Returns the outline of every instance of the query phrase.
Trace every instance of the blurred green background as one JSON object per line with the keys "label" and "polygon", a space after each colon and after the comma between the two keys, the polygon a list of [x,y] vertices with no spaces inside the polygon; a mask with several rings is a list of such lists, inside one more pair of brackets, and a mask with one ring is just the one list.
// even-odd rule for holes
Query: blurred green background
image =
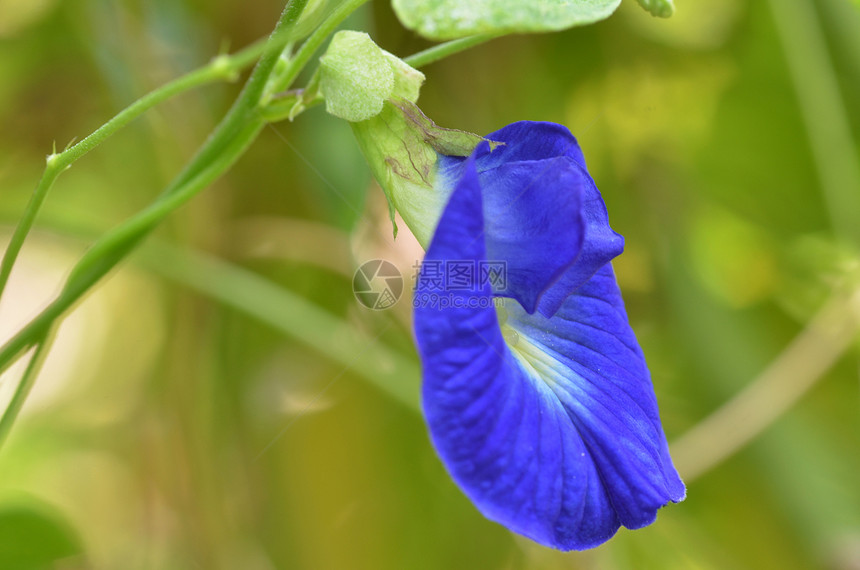
{"label": "blurred green background", "polygon": [[[656,525],[619,536],[591,552],[562,554],[539,547],[484,519],[445,474],[415,408],[420,370],[411,340],[408,297],[388,311],[366,311],[353,298],[350,276],[361,261],[392,259],[408,278],[421,254],[405,231],[393,243],[382,194],[371,178],[347,125],[317,109],[267,130],[229,174],[174,215],[147,245],[82,302],[64,323],[30,399],[0,457],[0,568],[125,569],[756,569],[860,569],[860,389],[855,343],[800,401],[737,453],[709,468],[710,446],[676,447],[675,460],[688,482],[688,499],[661,511]],[[428,67],[420,105],[440,125],[484,134],[521,118],[562,122],[576,134],[627,250],[615,263],[633,326],[649,360],[667,435],[674,442],[755,379],[804,327],[835,289],[856,286],[860,184],[856,176],[860,122],[860,7],[849,0],[788,1],[716,0],[679,1],[672,20],[656,20],[627,0],[611,19],[593,26],[549,35],[505,37]],[[0,245],[7,241],[52,148],[82,138],[140,95],[205,62],[222,48],[237,49],[268,33],[283,5],[275,0],[256,2],[184,0],[0,0]],[[150,202],[195,150],[238,92],[238,84],[208,86],[161,105],[73,166],[53,189],[0,307],[0,338],[7,338],[53,296],[72,264],[94,238]],[[399,26],[387,3],[377,0],[350,18],[349,28],[367,30],[382,47],[403,57],[430,45]],[[4,375],[0,398],[4,401],[21,368]],[[767,396],[749,414],[769,414]]]}

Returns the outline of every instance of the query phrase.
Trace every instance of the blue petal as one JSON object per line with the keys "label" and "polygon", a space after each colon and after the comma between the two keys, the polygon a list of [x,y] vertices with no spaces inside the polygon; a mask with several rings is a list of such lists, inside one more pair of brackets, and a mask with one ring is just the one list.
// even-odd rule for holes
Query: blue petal
{"label": "blue petal", "polygon": [[[672,466],[645,363],[629,325],[611,268],[608,264],[564,301],[553,319],[528,314],[513,301],[507,301],[506,322],[500,326],[495,307],[485,302],[494,294],[486,284],[481,291],[451,291],[451,307],[418,306],[415,311],[415,330],[424,370],[423,403],[432,439],[450,474],[485,516],[543,544],[565,550],[591,548],[610,538],[622,524],[635,529],[653,521],[660,506],[683,498],[684,487]],[[460,179],[441,218],[425,261],[487,260],[484,229],[487,193],[473,157],[464,163]]]}
{"label": "blue petal", "polygon": [[479,173],[510,162],[540,160],[552,157],[567,157],[579,164],[582,168],[586,168],[585,159],[576,139],[566,127],[555,123],[545,122],[522,121],[511,124],[486,136],[486,140],[504,143],[491,152],[489,146],[485,146],[476,152],[477,168]]}
{"label": "blue petal", "polygon": [[527,314],[513,302],[507,305],[507,325],[517,332],[520,340],[513,348],[526,369],[530,369],[552,387],[552,391],[568,412],[577,431],[591,451],[605,485],[612,489],[611,500],[622,524],[629,528],[639,528],[654,521],[657,509],[670,500],[679,502],[685,495],[684,486],[672,464],[645,360],[628,320],[611,265],[606,264],[565,302],[553,318]]}
{"label": "blue petal", "polygon": [[590,177],[589,184],[583,187],[584,246],[580,251],[574,263],[568,266],[563,275],[541,293],[538,311],[546,317],[552,317],[568,297],[587,281],[594,273],[623,251],[624,243],[623,237],[613,231],[609,225],[607,211],[601,195]]}
{"label": "blue petal", "polygon": [[[550,123],[517,122],[489,135],[486,139],[504,143],[491,151],[488,142],[481,143],[472,155],[483,192],[484,233],[488,259],[507,261],[507,289],[495,293],[516,299],[530,314],[538,310],[545,316],[552,316],[565,299],[601,267],[623,251],[623,238],[610,228],[603,200],[587,171],[580,147],[566,128]],[[461,157],[440,157],[438,177],[441,185],[450,188],[462,177],[466,162]]]}

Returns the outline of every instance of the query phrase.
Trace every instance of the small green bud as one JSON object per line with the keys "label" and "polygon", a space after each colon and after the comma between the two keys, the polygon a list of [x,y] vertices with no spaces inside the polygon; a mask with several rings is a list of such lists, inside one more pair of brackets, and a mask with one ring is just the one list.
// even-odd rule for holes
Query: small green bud
{"label": "small green bud", "polygon": [[416,104],[425,76],[400,59],[378,47],[366,33],[343,31],[336,34],[321,61],[319,91],[325,99],[328,112],[349,121],[367,162],[387,197],[393,224],[395,210],[399,212],[420,243],[426,247],[451,190],[442,184],[435,184],[438,155],[468,156],[482,139],[478,135],[439,127],[423,114]]}
{"label": "small green bud", "polygon": [[385,100],[391,96],[395,86],[395,73],[388,57],[365,32],[341,31],[334,36],[325,55],[321,57],[320,74],[320,91],[325,99],[327,112],[351,122],[366,120],[380,113]]}
{"label": "small green bud", "polygon": [[655,17],[666,18],[671,17],[674,13],[675,8],[674,7],[673,0],[638,0],[639,5]]}

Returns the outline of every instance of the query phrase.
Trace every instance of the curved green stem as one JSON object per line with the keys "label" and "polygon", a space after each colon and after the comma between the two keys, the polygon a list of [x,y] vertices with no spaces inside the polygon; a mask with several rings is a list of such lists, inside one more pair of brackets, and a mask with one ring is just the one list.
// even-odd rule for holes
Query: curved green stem
{"label": "curved green stem", "polygon": [[[307,4],[307,0],[290,0],[281,16],[275,29],[265,44],[256,44],[231,57],[219,56],[207,66],[180,78],[138,100],[85,139],[61,153],[49,156],[46,168],[0,266],[0,295],[3,290],[20,249],[50,188],[58,176],[74,162],[152,106],[176,94],[209,82],[233,78],[239,70],[259,56],[259,61],[234,104],[204,144],[181,172],[151,205],[99,239],[76,264],[58,297],[0,349],[0,373],[35,345],[35,352],[9,406],[0,418],[0,444],[8,432],[31,388],[50,343],[49,335],[56,323],[76,302],[123,259],[167,216],[227,171],[255,139],[266,122],[264,112],[271,93],[288,88],[327,38],[344,19],[368,0],[347,0],[337,8],[305,42],[288,63],[284,72],[272,77],[277,62],[289,40],[289,34]],[[425,65],[497,37],[493,35],[482,35],[441,44],[406,59],[414,67]],[[391,390],[393,396],[414,406],[414,394]],[[327,341],[321,336],[316,345],[325,345]],[[347,357],[338,353],[341,360],[346,361]]]}
{"label": "curved green stem", "polygon": [[0,298],[25,240],[30,231],[51,187],[61,173],[70,167],[73,163],[144,113],[158,104],[179,94],[203,85],[219,81],[234,81],[239,71],[252,63],[263,53],[266,41],[259,41],[233,55],[218,55],[209,64],[186,74],[145,95],[131,104],[95,131],[76,144],[61,152],[49,155],[44,173],[35,189],[13,234],[0,265]]}
{"label": "curved green stem", "polygon": [[814,386],[852,344],[860,330],[860,289],[848,292],[837,292],[784,350],[768,366],[763,372],[740,392],[713,413],[697,424],[670,445],[677,469],[688,483],[720,463],[752,440],[773,423]]}
{"label": "curved green stem", "polygon": [[[35,318],[0,348],[0,373],[29,347],[39,342],[39,333],[58,319],[83,295],[118,263],[170,213],[220,176],[238,159],[256,137],[265,123],[259,111],[260,102],[273,69],[289,37],[289,32],[308,0],[291,0],[284,11],[278,25],[267,43],[264,53],[233,106],[190,162],[153,204],[98,240],[76,265],[58,297]],[[339,7],[303,45],[289,64],[285,74],[291,84],[327,36],[353,11],[367,0],[350,0]]]}
{"label": "curved green stem", "polygon": [[[267,84],[288,38],[281,23],[272,34],[273,39],[233,106],[204,145],[174,181],[151,206],[132,218],[93,246],[78,263],[69,279],[94,271],[98,279],[113,267],[126,253],[123,244],[127,244],[129,250],[168,214],[203,188],[196,185],[185,187],[186,183],[197,175],[202,167],[220,162],[227,154],[228,166],[244,151],[245,145],[236,154],[225,152],[226,145],[234,146],[237,140],[243,145],[254,140],[265,122],[259,111]],[[349,0],[334,11],[306,41],[290,61],[280,81],[286,80],[289,87],[328,35],[350,14],[368,0]],[[297,20],[308,0],[297,0],[287,5],[282,18]],[[240,131],[246,129],[244,136]]]}
{"label": "curved green stem", "polygon": [[257,110],[266,86],[281,54],[289,41],[289,34],[309,0],[289,0],[274,30],[267,41],[263,53],[239,95],[227,113],[192,159],[164,191],[160,197],[170,195],[196,174],[201,167],[212,162],[248,122],[255,120],[259,117]]}
{"label": "curved green stem", "polygon": [[840,90],[837,74],[827,50],[826,39],[814,4],[803,2],[784,2],[770,0],[771,9],[794,85],[802,117],[806,127],[824,201],[836,234],[856,247],[860,244],[860,226],[857,222],[857,214],[860,210],[860,165],[857,159],[855,139],[852,134],[850,117]]}
{"label": "curved green stem", "polygon": [[420,371],[413,360],[360,333],[354,326],[297,295],[245,269],[201,253],[149,242],[134,260],[141,261],[147,269],[267,324],[298,342],[315,350],[355,373],[413,411],[419,411]]}
{"label": "curved green stem", "polygon": [[[31,346],[39,344],[42,336],[69,308],[120,261],[166,216],[224,173],[247,148],[256,137],[264,124],[257,110],[259,99],[280,53],[286,44],[289,31],[298,19],[308,0],[290,0],[265,46],[262,56],[231,109],[191,161],[153,204],[98,240],[76,265],[56,299],[0,349],[0,373]],[[49,161],[49,172],[55,177],[65,166]]]}
{"label": "curved green stem", "polygon": [[237,160],[256,137],[264,124],[262,120],[257,120],[241,132],[218,160],[201,169],[185,183],[179,186],[175,192],[160,199],[101,238],[84,255],[74,268],[58,297],[5,344],[0,349],[0,374],[27,350],[39,342],[44,330],[57,320],[85,294],[90,288],[122,260],[153,229],[169,214],[215,180]]}
{"label": "curved green stem", "polygon": [[82,257],[75,266],[67,281],[67,288],[78,280],[82,280],[83,290],[87,289],[117,264],[132,249],[166,217],[226,172],[245,151],[256,138],[265,123],[260,117],[250,121],[237,132],[218,156],[210,163],[202,166],[182,184],[173,188],[171,192],[162,194],[160,198],[97,241]]}
{"label": "curved green stem", "polygon": [[302,45],[293,57],[284,73],[273,79],[267,90],[268,95],[263,97],[261,102],[265,105],[271,95],[289,88],[317,50],[321,47],[324,42],[345,19],[368,0],[346,0],[332,12]]}
{"label": "curved green stem", "polygon": [[433,46],[425,50],[404,58],[406,63],[415,68],[419,68],[430,64],[455,54],[466,50],[496,38],[500,37],[505,34],[481,34],[447,42]]}
{"label": "curved green stem", "polygon": [[43,330],[34,352],[22,377],[17,385],[10,401],[0,417],[0,447],[3,444],[27,397],[33,385],[53,341],[53,335],[50,326]]}

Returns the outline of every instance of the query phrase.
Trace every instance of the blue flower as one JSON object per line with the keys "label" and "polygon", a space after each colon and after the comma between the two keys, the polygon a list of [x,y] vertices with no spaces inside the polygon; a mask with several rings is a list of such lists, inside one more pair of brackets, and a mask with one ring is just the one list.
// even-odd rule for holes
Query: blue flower
{"label": "blue flower", "polygon": [[588,173],[577,140],[563,127],[549,123],[517,122],[487,136],[489,140],[505,143],[493,149],[483,141],[468,158],[440,156],[436,180],[441,192],[450,194],[430,243],[419,279],[428,277],[429,267],[441,264],[473,264],[474,268],[501,262],[506,274],[479,275],[475,288],[447,288],[444,303],[425,303],[416,292],[415,331],[423,368],[422,400],[432,440],[450,475],[485,516],[544,545],[564,550],[593,548],[611,538],[621,525],[633,529],[651,524],[662,505],[683,500],[686,490],[672,463],[645,360],[627,318],[610,260],[622,252],[624,239],[609,227],[604,201]]}

